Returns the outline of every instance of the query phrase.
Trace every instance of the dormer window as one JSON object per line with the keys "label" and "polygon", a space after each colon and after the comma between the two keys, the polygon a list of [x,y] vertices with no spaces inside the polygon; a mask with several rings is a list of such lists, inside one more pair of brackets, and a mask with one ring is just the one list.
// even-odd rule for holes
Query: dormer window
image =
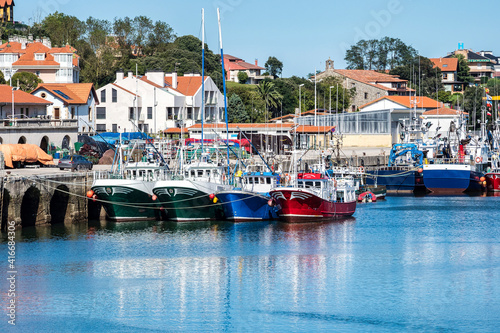
{"label": "dormer window", "polygon": [[447,64],[443,64],[443,67],[448,67],[448,65]]}
{"label": "dormer window", "polygon": [[35,60],[38,61],[43,61],[45,58],[45,54],[43,53],[35,53]]}

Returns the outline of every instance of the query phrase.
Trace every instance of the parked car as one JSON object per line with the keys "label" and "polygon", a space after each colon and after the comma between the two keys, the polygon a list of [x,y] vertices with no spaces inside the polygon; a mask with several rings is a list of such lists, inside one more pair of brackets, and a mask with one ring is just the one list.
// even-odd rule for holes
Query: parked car
{"label": "parked car", "polygon": [[67,169],[71,169],[72,171],[79,170],[85,170],[83,169],[91,170],[93,166],[92,162],[89,161],[84,157],[80,155],[68,155],[59,160],[58,165],[61,171],[62,170]]}

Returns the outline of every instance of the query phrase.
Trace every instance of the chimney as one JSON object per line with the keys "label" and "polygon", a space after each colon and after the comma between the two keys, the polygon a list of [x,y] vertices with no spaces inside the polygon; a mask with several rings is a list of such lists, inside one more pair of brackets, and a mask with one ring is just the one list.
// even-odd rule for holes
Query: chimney
{"label": "chimney", "polygon": [[178,83],[177,76],[177,72],[173,72],[172,75],[172,88],[177,89]]}
{"label": "chimney", "polygon": [[255,59],[255,65],[258,66],[258,59]]}
{"label": "chimney", "polygon": [[150,70],[145,73],[145,75],[148,80],[162,87],[166,86],[165,85],[165,74],[163,71],[159,70]]}
{"label": "chimney", "polygon": [[131,78],[133,77],[133,72],[131,71],[128,72],[128,77]]}
{"label": "chimney", "polygon": [[117,71],[116,74],[116,81],[120,81],[124,79],[124,71],[121,69]]}

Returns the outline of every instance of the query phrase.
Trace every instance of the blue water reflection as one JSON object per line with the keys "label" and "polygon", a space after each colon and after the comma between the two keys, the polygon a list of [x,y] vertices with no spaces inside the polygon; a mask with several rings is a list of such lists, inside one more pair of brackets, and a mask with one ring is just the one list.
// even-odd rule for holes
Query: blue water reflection
{"label": "blue water reflection", "polygon": [[[17,232],[18,298],[18,330],[28,332],[92,331],[149,332],[172,331],[263,331],[286,332],[298,331],[379,332],[424,331],[493,332],[500,326],[500,230],[499,197],[405,197],[392,197],[376,203],[359,205],[354,218],[337,222],[288,225],[280,223],[193,223],[143,222],[129,223],[91,222],[82,225],[29,228]],[[2,278],[0,285],[3,304],[7,301],[7,282]],[[7,253],[5,240],[0,245],[0,253]],[[7,328],[6,316],[0,322],[0,329]]]}

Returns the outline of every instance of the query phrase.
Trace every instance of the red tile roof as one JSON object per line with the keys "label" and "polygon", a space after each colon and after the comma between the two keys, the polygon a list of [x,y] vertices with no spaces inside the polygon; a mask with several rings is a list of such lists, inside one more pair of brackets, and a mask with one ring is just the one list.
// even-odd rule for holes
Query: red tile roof
{"label": "red tile roof", "polygon": [[224,55],[224,62],[225,70],[229,71],[232,70],[246,70],[253,69],[260,70],[264,70],[266,69],[255,64],[248,63],[239,58],[229,55],[225,54],[227,55]]}
{"label": "red tile roof", "polygon": [[10,6],[11,5],[15,5],[13,0],[2,0],[4,1],[0,1],[0,7]]}
{"label": "red tile roof", "polygon": [[336,69],[335,72],[349,78],[362,82],[371,83],[375,83],[402,82],[408,82],[402,79],[395,75],[390,75],[382,73],[372,70],[354,70]]}
{"label": "red tile roof", "polygon": [[[177,89],[172,88],[172,77],[165,77],[165,83],[168,87],[177,91],[181,93],[186,96],[194,96],[200,88],[202,84],[202,76],[177,76]],[[207,78],[205,76],[205,81]]]}
{"label": "red tile roof", "polygon": [[165,130],[164,131],[165,134],[182,134],[180,133],[187,134],[188,132],[188,128],[181,128],[183,129],[176,127],[172,127],[174,128],[169,128]]}
{"label": "red tile roof", "polygon": [[[228,128],[233,129],[239,128],[243,131],[247,129],[270,129],[279,130],[282,128],[286,130],[290,130],[294,128],[294,125],[289,123],[279,124],[271,123],[273,124],[267,123],[252,124],[248,123],[235,123],[231,124],[228,124]],[[312,134],[319,133],[323,134],[328,132],[332,130],[335,126],[311,126],[299,125],[296,130],[300,133],[308,133]],[[226,124],[222,123],[217,124],[205,124],[203,128],[208,129],[216,128],[225,130]],[[201,129],[201,124],[196,124],[188,128],[191,130],[196,129]]]}
{"label": "red tile roof", "polygon": [[[53,54],[58,53],[73,53],[73,66],[78,66],[78,59],[79,57],[76,53],[76,49],[68,45],[60,48],[50,48],[40,42],[27,43],[25,48],[23,48],[21,43],[17,42],[8,42],[0,45],[0,53],[13,53],[19,55],[19,59],[13,63],[13,66],[59,66],[59,63],[55,61]],[[35,60],[35,53],[45,53],[45,60]]]}
{"label": "red tile roof", "polygon": [[296,132],[299,133],[318,134],[316,133],[324,134],[332,131],[332,129],[336,127],[334,126],[309,126],[301,125],[296,128]]}
{"label": "red tile roof", "polygon": [[434,65],[438,67],[444,72],[453,72],[457,71],[458,65],[458,58],[430,58],[430,59],[434,64]]}
{"label": "red tile roof", "polygon": [[[384,99],[387,99],[393,102],[401,105],[407,108],[411,108],[414,107],[413,101],[415,98],[415,96],[383,96],[360,107],[360,109],[364,108],[375,103]],[[424,108],[428,109],[430,108],[434,108],[438,106],[442,106],[443,103],[437,101],[427,97],[421,96],[417,96],[417,108]]]}
{"label": "red tile roof", "polygon": [[[254,129],[258,128],[267,129],[280,129],[281,127],[286,128],[292,128],[294,124],[284,123],[286,124],[264,123],[253,124],[249,123],[231,123],[227,125],[231,129],[241,128],[242,130],[247,129]],[[204,127],[206,129],[220,128],[225,129],[227,124],[224,123],[220,123],[216,124],[205,124]],[[201,129],[201,124],[196,124],[188,128],[191,129]]]}
{"label": "red tile roof", "polygon": [[81,83],[59,84],[46,84],[42,83],[30,94],[32,94],[41,89],[45,89],[55,96],[63,101],[65,105],[72,104],[87,104],[88,99],[90,94],[94,94],[93,95],[97,105],[99,102],[94,88],[92,83]]}
{"label": "red tile roof", "polygon": [[[46,100],[32,95],[23,91],[19,90],[14,90],[14,104],[23,105],[48,105],[53,104]],[[12,104],[12,88],[8,85],[0,85],[0,103],[4,103],[10,105]]]}
{"label": "red tile roof", "polygon": [[469,114],[466,112],[462,112],[457,110],[444,107],[441,107],[441,108],[430,110],[427,111],[422,114],[423,116],[436,115],[460,115],[460,113],[461,113],[465,115]]}

